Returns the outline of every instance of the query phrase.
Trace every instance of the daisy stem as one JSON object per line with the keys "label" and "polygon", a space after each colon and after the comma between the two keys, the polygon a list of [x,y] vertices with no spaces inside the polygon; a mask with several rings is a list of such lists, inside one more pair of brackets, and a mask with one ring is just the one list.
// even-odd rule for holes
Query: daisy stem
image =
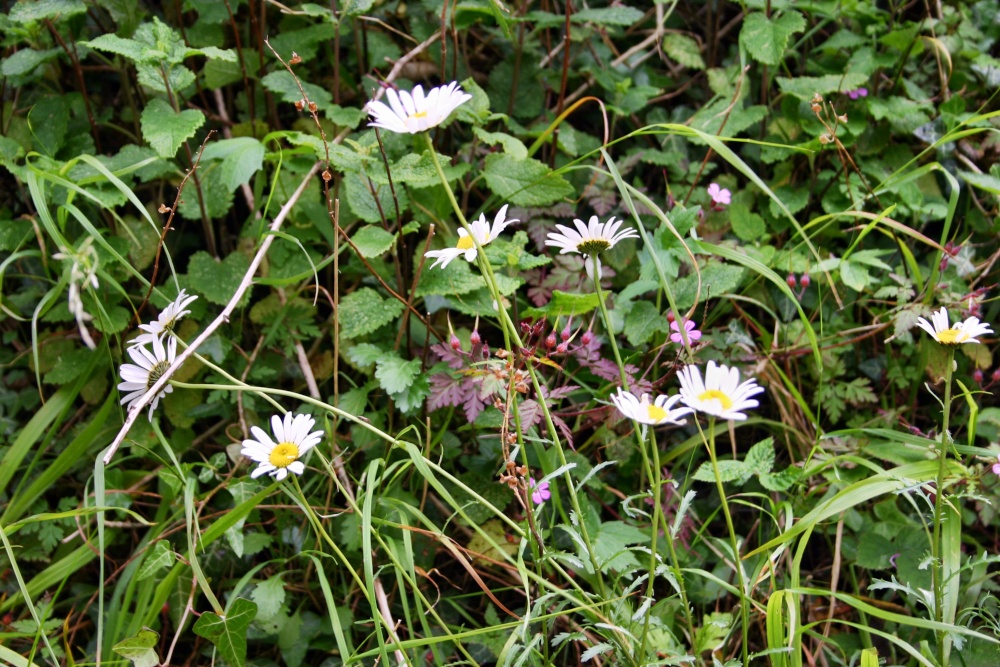
{"label": "daisy stem", "polygon": [[592,256],[587,258],[587,261],[593,261],[593,280],[598,302],[602,315],[609,341],[618,366],[623,386],[625,390],[630,391],[627,375],[616,343],[610,318],[605,302],[604,296],[600,284],[600,271],[598,254]]}
{"label": "daisy stem", "polygon": [[[445,189],[447,195],[462,227],[471,235],[471,230],[467,221],[459,205],[452,189],[444,173],[429,133],[424,131],[423,135],[428,146],[432,161]],[[442,222],[450,235],[451,230],[443,219]],[[478,242],[473,236],[474,243],[477,245],[477,252],[481,252]]]}
{"label": "daisy stem", "polygon": [[742,665],[748,665],[748,648],[749,614],[748,594],[739,552],[739,545],[731,515],[716,454],[715,437],[715,417],[709,417],[708,438],[702,431],[702,437],[707,445],[722,509],[727,526],[731,544],[734,568],[739,588],[739,597],[741,616],[742,642]]}
{"label": "daisy stem", "polygon": [[[949,345],[944,379],[945,385],[943,404],[943,418],[941,440],[938,450],[938,470],[936,481],[934,508],[932,550],[934,564],[932,569],[935,600],[935,620],[941,623],[950,620],[945,618],[945,548],[942,527],[947,503],[944,499],[946,468],[948,450],[951,440],[949,431],[950,419],[950,406],[952,398],[952,378],[954,367],[954,347]],[[945,631],[937,631],[937,638],[939,653],[939,664],[945,667],[948,663],[948,644]],[[954,516],[948,520],[957,520]]]}

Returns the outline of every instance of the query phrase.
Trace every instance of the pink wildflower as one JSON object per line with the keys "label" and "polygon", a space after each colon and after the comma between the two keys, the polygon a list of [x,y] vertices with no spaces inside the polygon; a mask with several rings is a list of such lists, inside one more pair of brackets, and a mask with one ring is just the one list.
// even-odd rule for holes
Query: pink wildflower
{"label": "pink wildflower", "polygon": [[550,486],[549,482],[536,483],[536,482],[532,476],[529,480],[529,489],[531,492],[531,500],[537,505],[539,505],[551,498]]}
{"label": "pink wildflower", "polygon": [[844,92],[850,99],[855,100],[860,98],[867,97],[868,93],[867,89],[865,87],[861,87],[856,89]]}
{"label": "pink wildflower", "polygon": [[[696,323],[692,320],[684,320],[684,328],[687,333],[687,337],[690,342],[697,342],[702,336],[702,332],[696,328]],[[680,344],[684,341],[677,321],[670,322],[670,328],[674,333],[669,334],[672,342]]]}
{"label": "pink wildflower", "polygon": [[1000,475],[1000,454],[998,454],[997,459],[998,457],[998,462],[993,464],[992,467],[992,472],[995,474]]}
{"label": "pink wildflower", "polygon": [[713,203],[719,206],[729,205],[731,202],[731,191],[725,188],[721,188],[718,184],[713,182],[708,186],[707,191],[708,194],[711,198]]}

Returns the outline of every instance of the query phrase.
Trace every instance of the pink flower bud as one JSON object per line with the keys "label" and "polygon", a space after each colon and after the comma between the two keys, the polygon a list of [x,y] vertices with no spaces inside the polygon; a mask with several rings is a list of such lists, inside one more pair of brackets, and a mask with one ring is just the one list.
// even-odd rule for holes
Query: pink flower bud
{"label": "pink flower bud", "polygon": [[591,331],[587,330],[582,334],[581,339],[581,343],[584,345],[588,345],[592,342],[594,337]]}
{"label": "pink flower bud", "polygon": [[546,338],[544,342],[546,348],[550,349],[554,348],[557,344],[557,338],[555,332],[551,332]]}
{"label": "pink flower bud", "polygon": [[978,384],[982,384],[984,377],[982,370],[977,368],[973,373],[973,377],[974,381]]}
{"label": "pink flower bud", "polygon": [[810,277],[808,273],[803,273],[800,279],[799,283],[802,289],[806,289],[810,286],[811,282]]}
{"label": "pink flower bud", "polygon": [[478,330],[473,330],[470,335],[470,342],[474,345],[479,345],[481,342],[481,338]]}
{"label": "pink flower bud", "polygon": [[563,342],[568,342],[572,335],[572,332],[569,325],[567,325],[560,334],[560,337]]}
{"label": "pink flower bud", "polygon": [[564,342],[557,345],[556,350],[557,354],[566,354],[568,350],[568,343]]}
{"label": "pink flower bud", "polygon": [[794,273],[790,273],[786,278],[786,282],[790,288],[797,288],[797,281],[796,277]]}
{"label": "pink flower bud", "polygon": [[996,382],[1000,381],[1000,368],[998,368],[992,373],[991,378],[991,382]]}
{"label": "pink flower bud", "polygon": [[449,344],[453,350],[457,351],[461,349],[461,342],[459,338],[453,333],[450,338]]}

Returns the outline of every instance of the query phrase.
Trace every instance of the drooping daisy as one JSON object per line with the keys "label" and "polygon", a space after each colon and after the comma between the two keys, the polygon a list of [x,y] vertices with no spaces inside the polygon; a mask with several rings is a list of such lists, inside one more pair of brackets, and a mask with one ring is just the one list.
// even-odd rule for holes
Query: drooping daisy
{"label": "drooping daisy", "polygon": [[533,477],[529,477],[529,489],[531,493],[531,498],[534,504],[539,505],[551,498],[550,483],[546,482],[537,483]]}
{"label": "drooping daisy", "polygon": [[199,297],[195,295],[187,295],[185,289],[181,289],[176,300],[170,303],[160,314],[156,320],[146,324],[140,324],[138,328],[145,331],[127,343],[131,346],[152,343],[154,339],[161,337],[165,332],[173,330],[177,322],[191,311],[186,308]]}
{"label": "drooping daisy", "polygon": [[272,416],[271,425],[274,436],[274,440],[259,426],[252,426],[251,431],[256,438],[244,440],[241,453],[260,464],[251,474],[251,478],[257,478],[266,473],[271,475],[279,481],[285,479],[290,471],[300,476],[304,471],[305,467],[301,459],[308,451],[319,443],[323,434],[322,430],[310,432],[316,421],[309,415],[286,412],[283,419],[277,415]]}
{"label": "drooping daisy", "polygon": [[718,184],[713,182],[707,187],[707,192],[715,206],[722,207],[731,203],[731,193],[729,189],[721,188]]}
{"label": "drooping daisy", "polygon": [[[697,342],[702,336],[702,332],[697,329],[697,324],[692,320],[684,320],[684,327],[689,342]],[[675,343],[683,343],[683,338],[679,327],[677,321],[670,321],[670,329],[674,332],[670,334],[670,340]]]}
{"label": "drooping daisy", "polygon": [[680,383],[680,396],[683,403],[693,410],[728,420],[744,420],[748,418],[742,411],[759,406],[759,402],[751,397],[763,392],[764,388],[756,384],[756,380],[750,379],[740,383],[739,369],[721,365],[717,366],[714,361],[709,361],[706,370],[704,382],[698,367],[694,365],[685,366],[678,375]]}
{"label": "drooping daisy", "polygon": [[958,322],[953,326],[949,326],[949,321],[947,309],[942,307],[939,311],[932,313],[931,322],[922,317],[918,318],[917,325],[928,333],[939,343],[945,345],[957,345],[967,343],[980,343],[977,337],[987,334],[993,334],[990,324],[981,322],[978,317],[970,317],[964,321]]}
{"label": "drooping daisy", "polygon": [[[118,386],[119,391],[128,393],[121,400],[121,404],[129,403],[129,409],[152,387],[173,363],[176,357],[176,338],[169,338],[165,346],[161,338],[154,338],[152,353],[146,346],[141,345],[128,348],[127,352],[135,364],[121,364],[120,373],[123,380]],[[173,387],[168,383],[149,403],[149,421],[160,399],[173,391]]]}
{"label": "drooping daisy", "polygon": [[406,91],[387,88],[386,94],[389,104],[374,100],[370,101],[366,107],[373,120],[368,126],[384,128],[393,132],[414,134],[428,130],[440,124],[460,105],[471,98],[470,94],[464,93],[456,81],[444,86],[431,88],[425,96],[422,86],[418,85],[414,88],[412,94]]}
{"label": "drooping daisy", "polygon": [[508,205],[504,205],[495,217],[492,226],[488,224],[483,214],[469,225],[472,231],[472,236],[463,228],[458,230],[458,240],[455,247],[425,252],[425,257],[437,258],[430,268],[440,265],[443,270],[456,257],[463,255],[468,262],[474,262],[477,256],[477,249],[473,237],[483,247],[499,236],[507,226],[518,221],[517,219],[505,219]]}
{"label": "drooping daisy", "polygon": [[671,424],[680,425],[686,423],[684,416],[694,411],[688,408],[673,408],[682,398],[678,395],[670,396],[660,395],[651,404],[649,395],[645,393],[639,398],[619,387],[616,394],[612,394],[610,398],[616,406],[626,417],[642,424],[651,425]]}
{"label": "drooping daisy", "polygon": [[624,221],[611,217],[607,223],[601,223],[596,215],[591,217],[587,225],[578,219],[574,220],[575,230],[563,225],[555,225],[560,233],[548,233],[545,245],[560,248],[560,254],[571,253],[579,253],[584,255],[587,275],[593,280],[593,262],[589,260],[591,254],[597,258],[598,278],[601,274],[600,254],[625,239],[639,237],[637,231],[631,228],[618,232]]}

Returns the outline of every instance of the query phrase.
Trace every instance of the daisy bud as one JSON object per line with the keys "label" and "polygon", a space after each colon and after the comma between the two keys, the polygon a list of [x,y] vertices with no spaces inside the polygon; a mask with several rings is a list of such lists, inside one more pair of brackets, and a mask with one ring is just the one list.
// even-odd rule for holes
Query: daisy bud
{"label": "daisy bud", "polygon": [[799,283],[802,289],[806,289],[811,285],[811,280],[809,274],[805,273],[800,277]]}
{"label": "daisy bud", "polygon": [[789,287],[793,289],[797,287],[797,281],[796,277],[794,273],[790,273],[786,278],[786,282]]}

